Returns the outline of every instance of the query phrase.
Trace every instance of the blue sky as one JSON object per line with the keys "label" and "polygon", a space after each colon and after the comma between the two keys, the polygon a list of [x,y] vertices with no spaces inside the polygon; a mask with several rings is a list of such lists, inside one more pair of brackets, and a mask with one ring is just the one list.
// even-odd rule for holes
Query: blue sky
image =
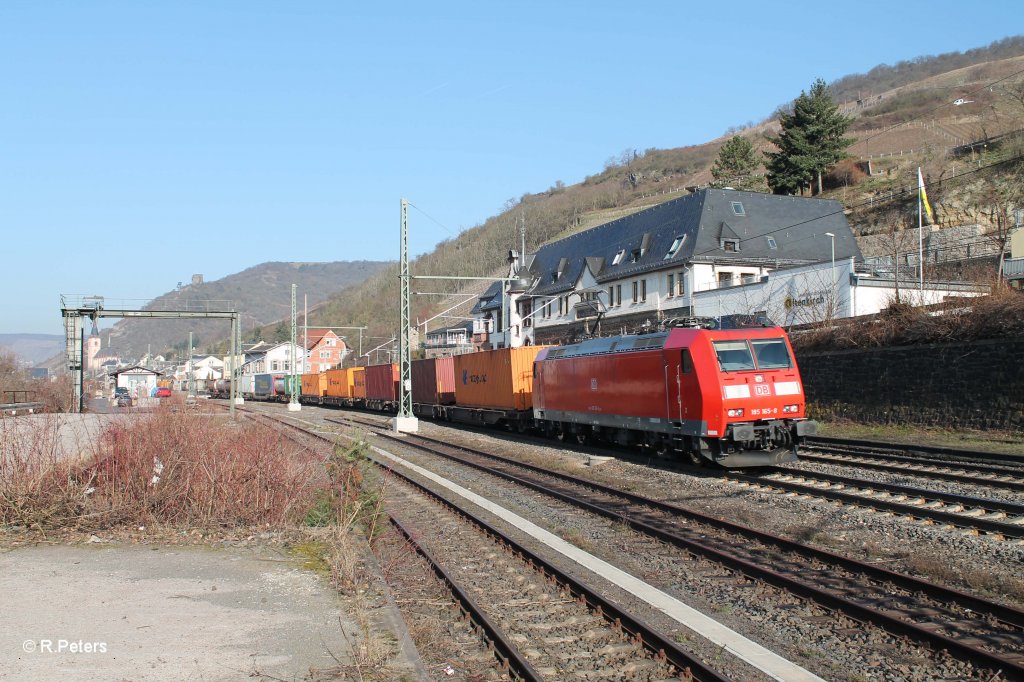
{"label": "blue sky", "polygon": [[407,197],[444,227],[414,210],[410,212],[410,250],[418,254],[495,214],[508,198],[582,180],[624,149],[668,148],[706,142],[735,125],[761,120],[820,77],[828,81],[884,63],[987,45],[1024,25],[1024,7],[1019,1],[860,3],[838,23],[780,2],[685,3],[681,2],[354,3],[348,2],[109,2],[4,0],[0,5],[0,224],[3,232],[6,297],[0,333],[61,333],[58,294],[98,294],[113,298],[149,299],[200,272],[210,281],[266,261],[386,260],[398,258],[399,199]]}

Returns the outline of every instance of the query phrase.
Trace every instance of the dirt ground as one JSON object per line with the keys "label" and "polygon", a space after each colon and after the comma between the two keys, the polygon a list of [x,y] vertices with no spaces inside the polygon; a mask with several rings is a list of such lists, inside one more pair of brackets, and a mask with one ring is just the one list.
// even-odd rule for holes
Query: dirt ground
{"label": "dirt ground", "polygon": [[327,669],[346,659],[358,628],[348,620],[335,590],[319,575],[303,568],[280,550],[250,547],[134,546],[93,544],[72,546],[27,546],[0,552],[0,680],[176,680],[303,679],[314,669]]}

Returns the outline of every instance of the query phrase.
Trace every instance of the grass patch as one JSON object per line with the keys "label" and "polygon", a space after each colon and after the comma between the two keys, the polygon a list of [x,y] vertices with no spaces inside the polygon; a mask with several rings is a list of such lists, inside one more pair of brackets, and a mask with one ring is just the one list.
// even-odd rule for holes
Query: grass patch
{"label": "grass patch", "polygon": [[327,558],[329,550],[325,543],[317,541],[308,541],[294,545],[289,548],[289,553],[300,561],[303,568],[322,574],[326,574],[330,573],[330,567]]}

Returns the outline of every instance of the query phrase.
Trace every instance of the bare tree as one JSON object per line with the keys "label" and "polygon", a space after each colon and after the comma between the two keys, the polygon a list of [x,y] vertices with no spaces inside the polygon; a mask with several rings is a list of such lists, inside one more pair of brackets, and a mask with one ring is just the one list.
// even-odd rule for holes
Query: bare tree
{"label": "bare tree", "polygon": [[901,267],[905,254],[909,253],[915,249],[918,237],[915,233],[917,228],[915,218],[911,215],[904,212],[895,211],[886,216],[884,231],[879,234],[879,238],[887,256],[891,261],[895,286],[895,303],[901,303],[900,283],[901,279]]}

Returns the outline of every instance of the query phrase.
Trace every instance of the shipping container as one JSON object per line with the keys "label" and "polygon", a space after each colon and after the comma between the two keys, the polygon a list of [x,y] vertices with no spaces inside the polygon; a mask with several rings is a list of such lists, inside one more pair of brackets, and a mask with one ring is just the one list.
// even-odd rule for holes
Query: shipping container
{"label": "shipping container", "polygon": [[[301,388],[301,375],[274,375],[274,395],[279,397],[284,396],[291,396],[294,392],[297,396]],[[296,389],[293,392],[292,388]]]}
{"label": "shipping container", "polygon": [[395,402],[398,398],[399,369],[397,364],[387,364],[383,365],[374,365],[366,367],[364,372],[365,382],[365,398],[369,401],[380,401]]}
{"label": "shipping container", "polygon": [[325,391],[324,395],[331,397],[338,398],[351,399],[357,397],[364,397],[361,395],[357,395],[356,386],[356,381],[362,382],[363,368],[336,369],[329,370],[324,373],[326,379]]}
{"label": "shipping container", "polygon": [[308,373],[301,376],[301,395],[304,397],[319,398],[326,394],[327,378],[325,373]]}
{"label": "shipping container", "polygon": [[254,382],[255,378],[254,375],[243,375],[239,377],[238,390],[239,393],[244,396],[250,396],[254,394]]}
{"label": "shipping container", "polygon": [[330,369],[323,373],[326,378],[326,391],[324,395],[337,398],[346,397],[346,386],[347,385],[346,374],[347,370],[343,369]]}
{"label": "shipping container", "polygon": [[262,397],[270,397],[274,395],[274,384],[275,376],[270,374],[259,374],[254,376],[254,389],[253,393],[257,396]]}
{"label": "shipping container", "polygon": [[520,411],[532,409],[532,392],[533,362],[538,353],[549,346],[525,346],[517,348],[506,348],[454,356],[455,399],[459,407],[483,408]]}
{"label": "shipping container", "polygon": [[349,369],[350,375],[351,397],[357,399],[366,399],[366,388],[365,367],[354,367]]}
{"label": "shipping container", "polygon": [[452,357],[416,360],[412,362],[412,399],[414,403],[437,405],[450,405],[455,403],[454,361]]}

